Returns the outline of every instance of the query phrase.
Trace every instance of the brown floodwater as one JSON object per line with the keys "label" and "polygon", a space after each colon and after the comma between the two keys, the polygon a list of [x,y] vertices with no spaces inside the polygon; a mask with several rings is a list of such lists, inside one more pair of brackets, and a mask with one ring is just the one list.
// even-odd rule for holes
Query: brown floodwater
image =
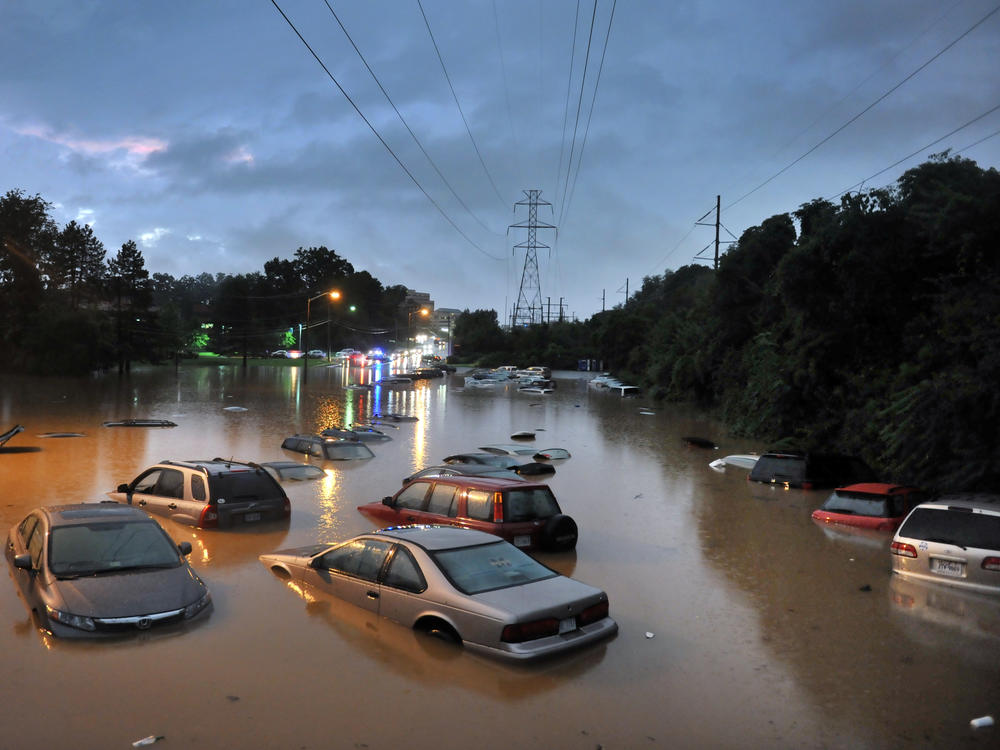
{"label": "brown floodwater", "polygon": [[[39,451],[0,453],[0,526],[5,531],[36,505],[98,500],[149,464],[167,458],[305,459],[280,449],[284,436],[364,419],[374,411],[413,413],[420,421],[400,424],[367,462],[327,463],[323,480],[285,485],[294,506],[289,526],[241,533],[200,531],[162,521],[172,537],[193,543],[192,562],[213,592],[212,616],[186,631],[111,642],[66,642],[35,630],[9,576],[0,587],[0,748],[122,748],[147,735],[163,735],[156,747],[247,748],[706,748],[935,748],[998,746],[997,729],[970,729],[969,719],[989,714],[1000,718],[1000,606],[996,601],[898,583],[891,578],[887,537],[818,527],[809,517],[827,493],[776,489],[747,482],[745,470],[714,471],[709,460],[766,447],[727,437],[722,428],[691,409],[648,405],[587,389],[583,375],[556,372],[558,390],[542,397],[509,389],[464,391],[461,375],[373,393],[343,388],[349,374],[317,366],[303,387],[298,370],[274,366],[137,370],[121,382],[115,375],[80,379],[0,378],[0,431],[19,422],[27,429],[7,444]],[[614,639],[564,658],[531,665],[501,663],[434,640],[310,590],[297,589],[269,574],[256,556],[283,547],[340,540],[370,528],[355,507],[396,491],[402,477],[451,453],[502,442],[518,430],[537,430],[535,446],[569,449],[549,484],[581,530],[574,555],[539,555],[552,568],[607,590],[621,632]],[[102,421],[129,418],[169,418],[177,428],[106,428]],[[689,447],[681,437],[710,436],[721,446],[715,451]],[[46,432],[80,432],[81,438],[44,438]]]}

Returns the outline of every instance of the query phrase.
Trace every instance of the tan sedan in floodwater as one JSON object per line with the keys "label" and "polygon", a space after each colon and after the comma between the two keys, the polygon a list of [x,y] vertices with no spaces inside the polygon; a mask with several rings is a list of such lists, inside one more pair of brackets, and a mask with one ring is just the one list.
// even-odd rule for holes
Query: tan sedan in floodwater
{"label": "tan sedan in floodwater", "polygon": [[315,545],[261,555],[259,560],[281,579],[302,582],[402,624],[491,655],[518,660],[527,660],[577,649],[616,634],[618,625],[609,615],[609,599],[604,591],[556,573],[509,543],[484,532],[453,527],[431,526],[408,526],[380,530],[334,545]]}

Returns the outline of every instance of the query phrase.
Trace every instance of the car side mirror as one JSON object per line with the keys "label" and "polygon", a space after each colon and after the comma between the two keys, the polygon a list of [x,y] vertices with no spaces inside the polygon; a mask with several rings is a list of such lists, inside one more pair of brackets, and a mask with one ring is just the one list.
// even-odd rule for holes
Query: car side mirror
{"label": "car side mirror", "polygon": [[190,542],[184,541],[177,544],[177,548],[182,556],[189,556],[192,552],[192,546]]}
{"label": "car side mirror", "polygon": [[120,493],[128,493],[130,490],[128,484],[119,484],[116,491]]}
{"label": "car side mirror", "polygon": [[14,556],[14,564],[15,568],[24,569],[29,571],[33,569],[30,552]]}
{"label": "car side mirror", "polygon": [[389,496],[387,496],[382,499],[382,504],[391,507],[393,504],[393,497]]}

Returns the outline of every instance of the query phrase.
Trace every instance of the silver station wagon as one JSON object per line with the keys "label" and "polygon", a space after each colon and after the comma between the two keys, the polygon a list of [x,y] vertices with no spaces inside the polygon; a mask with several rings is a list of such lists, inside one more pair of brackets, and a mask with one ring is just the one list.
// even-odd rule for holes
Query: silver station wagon
{"label": "silver station wagon", "polygon": [[517,660],[526,660],[556,654],[589,645],[617,633],[618,625],[609,615],[609,600],[604,591],[556,573],[504,540],[481,531],[444,526],[404,526],[364,534],[337,545],[315,545],[260,555],[261,562],[280,578],[306,584],[395,621],[494,656]]}
{"label": "silver station wagon", "polygon": [[983,593],[1000,594],[1000,496],[980,494],[955,494],[942,496],[933,501],[918,505],[908,515],[896,533],[891,545],[893,572],[905,579],[928,581]]}

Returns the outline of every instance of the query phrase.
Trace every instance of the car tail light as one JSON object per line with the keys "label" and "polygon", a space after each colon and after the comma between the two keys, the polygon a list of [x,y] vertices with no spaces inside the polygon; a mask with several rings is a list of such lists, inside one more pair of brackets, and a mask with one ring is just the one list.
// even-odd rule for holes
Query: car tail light
{"label": "car tail light", "polygon": [[291,508],[290,501],[287,496],[283,498],[283,514],[286,516],[290,516],[291,512]]}
{"label": "car tail light", "polygon": [[915,602],[915,598],[911,596],[897,592],[894,592],[892,598],[894,603],[902,607],[910,608],[914,606]]}
{"label": "car tail light", "polygon": [[982,568],[986,570],[995,571],[1000,572],[1000,557],[985,557],[982,563]]}
{"label": "car tail light", "polygon": [[502,495],[499,493],[495,493],[493,502],[494,512],[493,514],[495,522],[500,523],[504,522],[504,517],[502,499]]}
{"label": "car tail light", "polygon": [[540,620],[524,623],[519,623],[505,626],[502,632],[501,641],[508,643],[519,643],[559,634],[559,621],[555,618],[546,618]]}
{"label": "car tail light", "polygon": [[912,558],[917,558],[917,553],[916,549],[913,545],[901,542],[893,541],[891,544],[891,553],[897,555]]}
{"label": "car tail light", "polygon": [[597,604],[587,608],[577,616],[577,625],[581,627],[603,619],[609,615],[609,601],[606,600]]}
{"label": "car tail light", "polygon": [[201,514],[199,520],[199,527],[204,528],[214,528],[218,527],[218,520],[219,518],[217,509],[214,506],[206,505]]}

